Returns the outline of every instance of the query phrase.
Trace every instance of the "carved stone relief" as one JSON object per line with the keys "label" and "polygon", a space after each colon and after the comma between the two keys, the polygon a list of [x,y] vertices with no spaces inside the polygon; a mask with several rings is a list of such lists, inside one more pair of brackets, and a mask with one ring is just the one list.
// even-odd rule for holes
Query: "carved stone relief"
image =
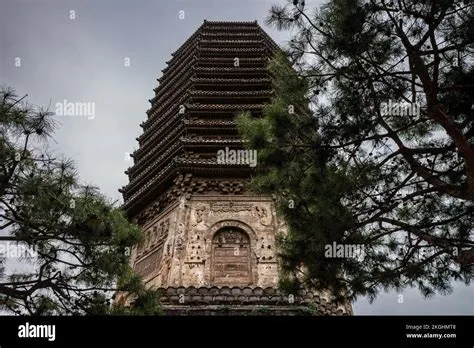
{"label": "carved stone relief", "polygon": [[214,213],[227,213],[231,212],[233,213],[244,212],[251,212],[252,208],[251,204],[242,202],[234,202],[231,201],[227,202],[219,202],[211,203],[210,210]]}
{"label": "carved stone relief", "polygon": [[169,231],[169,219],[166,219],[154,225],[148,229],[144,233],[144,239],[142,243],[138,246],[137,251],[137,256],[139,257],[143,255],[148,251],[155,247],[156,245],[161,243],[167,238]]}
{"label": "carved stone relief", "polygon": [[254,216],[256,216],[257,217],[260,224],[266,226],[270,225],[272,221],[272,215],[270,211],[266,208],[262,206],[257,206],[257,205],[253,207]]}
{"label": "carved stone relief", "polygon": [[203,204],[198,204],[194,210],[193,212],[194,212],[193,216],[194,220],[192,224],[193,227],[197,227],[198,225],[203,223],[205,218],[209,214],[209,210],[207,206]]}
{"label": "carved stone relief", "polygon": [[208,193],[213,192],[223,194],[240,194],[244,193],[248,180],[234,180],[228,179],[222,180],[215,180],[199,178],[193,178],[192,174],[188,174],[184,175],[180,175],[175,178],[172,188],[165,193],[157,200],[136,217],[138,223],[142,225],[160,213],[169,205],[174,202],[178,201],[183,194],[202,193]]}
{"label": "carved stone relief", "polygon": [[169,257],[164,257],[163,261],[161,262],[160,273],[160,282],[161,286],[166,286],[168,283],[168,278],[169,272],[171,268],[171,257],[167,256]]}
{"label": "carved stone relief", "polygon": [[178,230],[176,234],[175,252],[177,253],[184,249],[185,245],[184,232],[184,225],[183,223],[179,223]]}
{"label": "carved stone relief", "polygon": [[[244,285],[275,286],[278,275],[274,233],[278,231],[282,232],[287,228],[278,216],[272,216],[272,203],[268,199],[244,200],[240,198],[216,201],[214,195],[198,196],[183,194],[176,197],[177,205],[165,215],[166,218],[146,229],[146,241],[138,256],[139,262],[134,265],[143,273],[153,273],[154,284],[160,286],[198,286],[214,284],[220,286]],[[159,247],[161,251],[160,260],[152,267],[153,260],[145,262]],[[197,182],[192,181],[182,186],[197,189]],[[173,234],[169,235],[169,230],[173,230]]]}
{"label": "carved stone relief", "polygon": [[179,258],[175,256],[174,256],[171,261],[171,265],[168,278],[168,285],[171,286],[178,286],[180,281],[181,274],[181,262]]}
{"label": "carved stone relief", "polygon": [[157,269],[159,264],[161,260],[163,249],[159,248],[148,256],[142,260],[136,263],[134,268],[141,276],[145,277],[147,276]]}
{"label": "carved stone relief", "polygon": [[172,249],[174,238],[169,238],[165,243],[163,247],[163,258],[161,262],[159,273],[160,274],[159,279],[160,279],[159,284],[162,286],[166,286],[168,283],[168,276],[171,268],[172,254]]}

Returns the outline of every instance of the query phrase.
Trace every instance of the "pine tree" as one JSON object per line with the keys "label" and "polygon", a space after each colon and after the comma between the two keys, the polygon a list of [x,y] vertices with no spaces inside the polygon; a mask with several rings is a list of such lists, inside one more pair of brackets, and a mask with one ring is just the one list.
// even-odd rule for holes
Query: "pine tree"
{"label": "pine tree", "polygon": [[[280,211],[287,220],[289,235],[280,238],[283,269],[288,275],[285,286],[297,287],[303,283],[334,291],[339,300],[343,294],[353,299],[366,294],[372,301],[381,290],[417,286],[424,296],[450,293],[453,280],[462,280],[468,285],[473,276],[474,250],[473,230],[474,212],[474,156],[473,63],[472,59],[474,35],[473,5],[461,2],[420,0],[407,2],[333,0],[310,13],[301,1],[283,6],[272,6],[267,22],[281,30],[293,29],[296,33],[285,51],[271,62],[269,68],[274,77],[274,98],[261,119],[253,119],[246,115],[239,117],[239,128],[249,148],[258,150],[259,171],[253,180],[252,187],[256,192],[276,194]],[[334,243],[364,245],[364,259],[325,257],[325,246]]]}
{"label": "pine tree", "polygon": [[[52,135],[56,125],[49,111],[28,106],[23,98],[19,99],[13,90],[4,88],[0,93],[0,232],[0,246],[4,246],[0,257],[0,310],[23,315],[119,314],[159,314],[159,304],[154,292],[145,288],[139,276],[133,273],[129,265],[128,250],[142,239],[140,228],[127,221],[121,210],[92,186],[80,184],[76,170],[72,161],[51,155],[47,150],[47,140]],[[136,299],[133,306],[116,305],[112,298],[117,291],[128,294]],[[24,256],[19,260],[26,265],[22,271],[14,271],[5,267],[5,261],[9,257]],[[26,252],[10,256],[13,249]]]}

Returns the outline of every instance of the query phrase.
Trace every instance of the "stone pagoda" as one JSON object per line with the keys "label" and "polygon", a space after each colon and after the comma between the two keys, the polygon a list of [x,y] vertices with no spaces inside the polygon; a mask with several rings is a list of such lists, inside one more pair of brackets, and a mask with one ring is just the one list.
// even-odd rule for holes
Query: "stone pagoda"
{"label": "stone pagoda", "polygon": [[205,21],[198,29],[172,56],[163,72],[147,113],[148,117],[141,125],[144,133],[138,137],[139,149],[132,154],[134,165],[125,172],[129,177],[129,184],[121,189],[124,199],[124,208],[130,218],[144,228],[145,241],[132,250],[131,261],[135,270],[143,276],[149,286],[159,289],[161,303],[167,314],[221,314],[229,312],[240,314],[292,314],[305,313],[309,303],[313,314],[351,314],[350,306],[335,306],[329,303],[326,296],[305,290],[297,294],[284,294],[278,289],[279,269],[276,253],[275,237],[279,233],[285,233],[285,223],[277,214],[271,197],[255,195],[245,188],[255,168],[247,161],[219,161],[218,152],[244,149],[236,128],[235,117],[242,112],[248,112],[257,117],[261,116],[264,105],[270,101],[272,91],[271,78],[266,69],[267,62],[280,48],[255,22],[217,22]]}

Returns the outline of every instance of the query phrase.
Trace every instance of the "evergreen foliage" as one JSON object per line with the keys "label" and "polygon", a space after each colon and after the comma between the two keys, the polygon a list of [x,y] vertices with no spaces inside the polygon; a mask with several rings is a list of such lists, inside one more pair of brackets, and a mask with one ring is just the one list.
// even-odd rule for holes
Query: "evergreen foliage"
{"label": "evergreen foliage", "polygon": [[[252,189],[256,192],[276,195],[279,210],[287,222],[289,234],[280,238],[284,275],[282,286],[289,288],[309,283],[318,288],[333,290],[337,300],[367,296],[372,301],[381,290],[396,289],[417,286],[424,296],[450,293],[452,281],[461,280],[469,285],[474,272],[474,120],[473,97],[474,4],[450,0],[436,1],[333,0],[312,11],[305,8],[304,2],[295,1],[284,6],[273,5],[267,22],[280,30],[293,30],[294,35],[284,52],[273,59],[269,66],[274,82],[274,97],[260,120],[243,113],[238,119],[239,129],[249,149],[258,149],[259,170],[252,181]],[[364,245],[364,258],[328,258],[324,247],[335,242],[339,244]],[[404,106],[416,106],[407,111]]]}
{"label": "evergreen foliage", "polygon": [[[56,125],[50,112],[30,106],[16,96],[12,89],[4,88],[0,92],[0,243],[4,246],[0,261],[0,311],[26,315],[156,314],[160,311],[156,294],[151,290],[147,290],[138,275],[134,274],[130,267],[128,250],[142,239],[140,227],[127,221],[124,213],[105,197],[94,187],[80,183],[74,164],[70,160],[53,156],[47,151],[47,141],[52,135]],[[5,268],[5,260],[14,245],[23,246],[35,251],[37,255],[19,260],[24,266],[21,271]],[[127,294],[136,300],[130,306],[116,303],[112,300],[116,293]]]}

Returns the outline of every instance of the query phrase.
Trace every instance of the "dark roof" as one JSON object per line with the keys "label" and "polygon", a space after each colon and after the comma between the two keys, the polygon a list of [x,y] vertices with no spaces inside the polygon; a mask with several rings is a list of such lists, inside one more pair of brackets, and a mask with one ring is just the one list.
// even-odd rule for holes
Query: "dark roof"
{"label": "dark roof", "polygon": [[[136,139],[139,141],[139,149],[133,153],[134,165],[125,172],[129,175],[129,184],[122,188],[125,203],[124,207],[130,216],[134,216],[164,193],[172,184],[171,178],[187,172],[202,173],[209,177],[222,175],[224,168],[226,172],[234,167],[217,164],[213,155],[221,147],[242,148],[242,141],[238,138],[233,117],[244,110],[256,115],[261,114],[264,106],[271,99],[271,78],[266,68],[266,61],[276,53],[279,49],[275,42],[266,34],[256,21],[240,22],[206,21],[174,52],[159,81],[160,85],[154,89],[156,95],[149,99],[151,106],[147,113],[149,118],[141,124],[144,133]],[[236,177],[248,178],[250,170],[235,170]],[[238,66],[234,64],[235,57],[242,58]],[[189,152],[194,153],[192,158],[186,157]]]}

